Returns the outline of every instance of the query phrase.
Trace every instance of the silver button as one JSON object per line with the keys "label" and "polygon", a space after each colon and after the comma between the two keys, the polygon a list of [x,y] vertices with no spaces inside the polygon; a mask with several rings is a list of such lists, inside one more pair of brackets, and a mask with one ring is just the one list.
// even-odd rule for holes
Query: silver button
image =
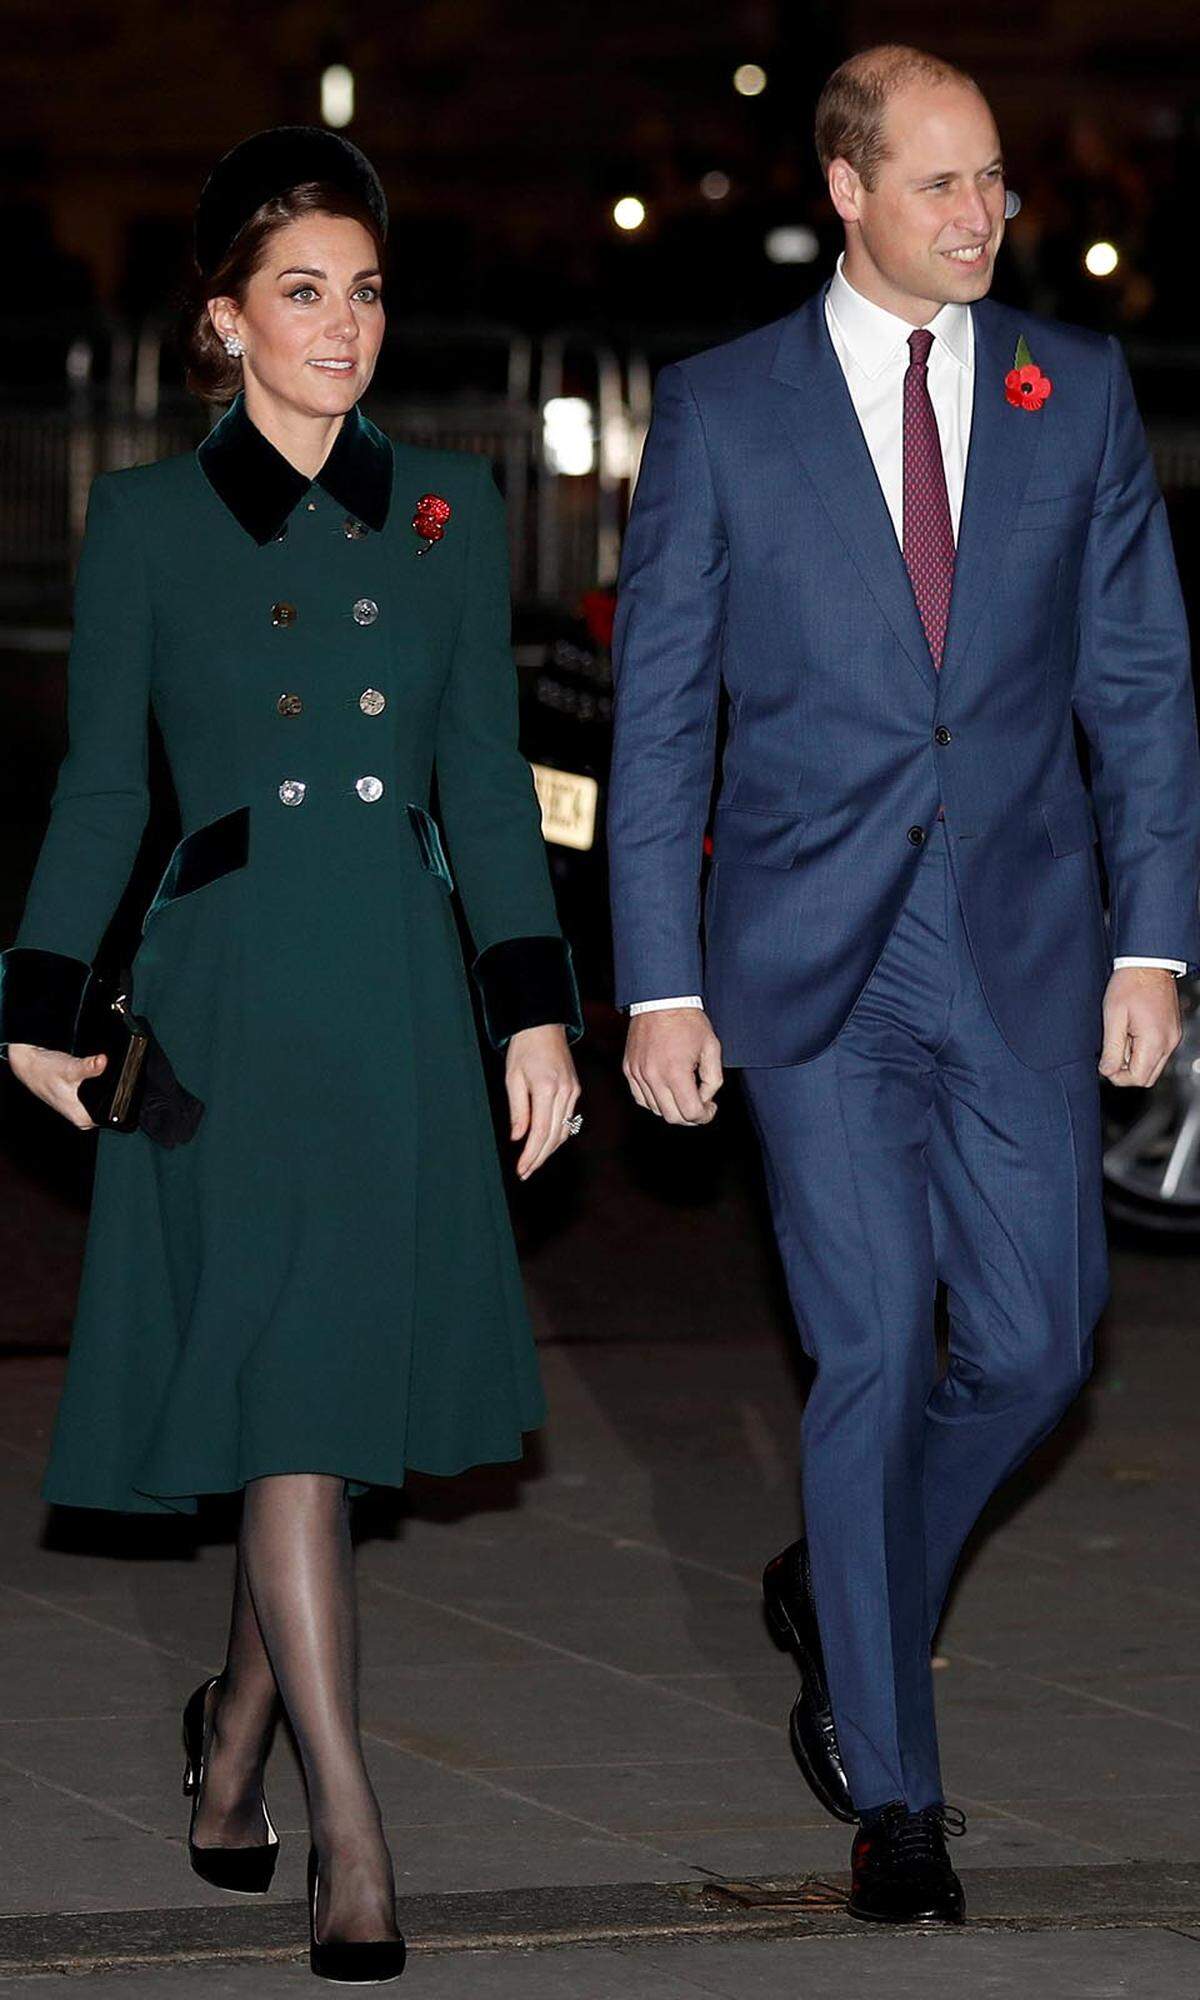
{"label": "silver button", "polygon": [[303,699],[296,693],[285,692],[278,697],[277,708],[280,715],[286,717],[298,715],[303,709]]}
{"label": "silver button", "polygon": [[374,600],[367,598],[361,598],[354,603],[352,615],[356,623],[362,626],[368,626],[374,623],[379,615],[379,607]]}
{"label": "silver button", "polygon": [[357,779],[355,788],[360,798],[365,802],[375,802],[382,796],[384,789],[383,781],[379,777],[372,775],[367,775]]}
{"label": "silver button", "polygon": [[317,511],[317,507],[315,502],[309,501],[307,504],[307,511],[312,512]]}
{"label": "silver button", "polygon": [[359,706],[363,713],[369,716],[375,716],[381,713],[386,705],[386,698],[382,691],[372,688],[368,688],[359,696]]}
{"label": "silver button", "polygon": [[297,613],[295,607],[288,603],[280,602],[272,605],[271,612],[272,624],[277,627],[283,627],[290,626],[296,622]]}
{"label": "silver button", "polygon": [[368,532],[367,524],[349,515],[343,522],[343,533],[347,539],[360,539],[365,537]]}
{"label": "silver button", "polygon": [[279,798],[285,806],[295,806],[303,801],[306,791],[306,783],[298,779],[287,779],[279,787]]}

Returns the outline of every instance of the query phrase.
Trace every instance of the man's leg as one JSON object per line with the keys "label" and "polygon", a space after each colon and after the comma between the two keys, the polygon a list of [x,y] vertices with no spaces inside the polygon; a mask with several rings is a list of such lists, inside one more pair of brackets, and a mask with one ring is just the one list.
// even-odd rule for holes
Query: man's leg
{"label": "man's leg", "polygon": [[855,1012],[833,1046],[807,1065],[744,1071],[744,1086],[764,1151],[774,1221],[802,1343],[818,1365],[802,1424],[802,1485],[815,1600],[840,1751],[854,1804],[860,1813],[902,1798],[913,1812],[941,1801],[928,1631],[923,1492],[926,1410],[937,1372],[933,1319],[936,1267],[926,1156],[934,1113],[936,1051],[947,1031],[953,983],[948,969],[944,856],[931,850],[923,856],[905,907]]}
{"label": "man's leg", "polygon": [[936,1627],[964,1541],[989,1497],[1058,1421],[1091,1370],[1093,1328],[1107,1296],[1108,1278],[1102,1199],[1099,1079],[1091,1059],[1046,1071],[1031,1070],[1010,1051],[991,1019],[972,963],[955,898],[948,914],[958,973],[950,1036],[940,1053],[929,1157],[937,1267],[949,1290],[951,1346],[949,1369],[930,1397],[927,1415],[924,1487],[929,1636]]}

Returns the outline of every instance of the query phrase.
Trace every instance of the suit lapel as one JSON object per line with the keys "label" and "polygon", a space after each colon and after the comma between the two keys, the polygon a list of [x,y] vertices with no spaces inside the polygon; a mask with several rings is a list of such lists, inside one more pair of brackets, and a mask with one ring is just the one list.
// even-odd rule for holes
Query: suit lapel
{"label": "suit lapel", "polygon": [[1005,552],[1012,527],[1028,482],[1044,426],[1038,414],[1008,405],[1003,380],[1011,368],[1020,326],[1018,314],[985,300],[972,308],[975,347],[972,418],[949,618],[941,672],[943,678],[964,657]]}
{"label": "suit lapel", "polygon": [[825,316],[825,287],[785,323],[772,369],[772,379],[788,389],[782,407],[789,435],[834,525],[913,666],[927,684],[936,687],[938,679],[920,621],[902,552],[840,365],[830,339]]}

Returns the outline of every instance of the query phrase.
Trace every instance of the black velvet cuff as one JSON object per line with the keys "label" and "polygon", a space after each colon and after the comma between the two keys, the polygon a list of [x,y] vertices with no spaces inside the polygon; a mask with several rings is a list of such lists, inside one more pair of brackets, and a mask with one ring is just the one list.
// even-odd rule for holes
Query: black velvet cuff
{"label": "black velvet cuff", "polygon": [[85,962],[65,955],[29,947],[13,947],[0,954],[0,1048],[12,1042],[32,1044],[44,1048],[72,1052],[78,1015],[90,968]]}
{"label": "black velvet cuff", "polygon": [[532,936],[504,940],[486,949],[473,962],[472,973],[481,994],[485,1029],[492,1045],[501,1050],[513,1034],[529,1027],[557,1023],[565,1027],[569,1041],[577,1041],[584,1031],[579,993],[569,944],[558,936]]}

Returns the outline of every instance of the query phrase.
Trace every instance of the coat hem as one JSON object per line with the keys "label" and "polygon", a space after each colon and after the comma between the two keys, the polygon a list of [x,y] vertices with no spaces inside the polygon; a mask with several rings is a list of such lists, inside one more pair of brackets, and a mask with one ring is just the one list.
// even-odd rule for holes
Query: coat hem
{"label": "coat hem", "polygon": [[68,1481],[46,1477],[39,1496],[46,1504],[77,1509],[144,1514],[195,1514],[200,1499],[240,1492],[253,1478],[308,1473],[345,1478],[352,1497],[359,1497],[374,1488],[402,1489],[410,1472],[426,1477],[453,1478],[482,1466],[520,1463],[526,1452],[525,1439],[543,1426],[540,1418],[521,1425],[521,1440],[509,1450],[437,1463],[407,1458],[401,1467],[377,1471],[347,1471],[345,1463],[273,1462],[246,1469],[225,1481],[203,1474],[193,1485],[172,1490],[132,1485],[120,1498],[109,1491],[102,1497]]}

